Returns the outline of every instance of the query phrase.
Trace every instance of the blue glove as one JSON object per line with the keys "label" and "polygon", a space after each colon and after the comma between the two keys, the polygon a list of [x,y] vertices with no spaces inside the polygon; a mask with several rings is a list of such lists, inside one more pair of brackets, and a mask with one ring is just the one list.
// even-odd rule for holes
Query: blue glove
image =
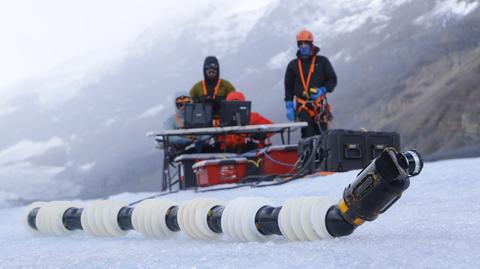
{"label": "blue glove", "polygon": [[315,92],[317,93],[313,92],[312,93],[312,89],[309,91],[311,92],[310,95],[313,100],[315,100],[322,96],[326,95],[327,91],[325,87],[322,87],[318,88],[314,88],[314,91],[317,91]]}
{"label": "blue glove", "polygon": [[295,111],[293,101],[286,101],[285,106],[286,104],[286,109],[287,111],[286,116],[289,121],[294,121],[295,119]]}

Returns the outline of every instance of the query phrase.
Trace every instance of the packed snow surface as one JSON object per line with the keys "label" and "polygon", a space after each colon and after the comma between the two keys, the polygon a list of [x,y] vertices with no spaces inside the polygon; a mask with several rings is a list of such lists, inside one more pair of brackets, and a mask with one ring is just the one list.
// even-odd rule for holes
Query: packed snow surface
{"label": "packed snow surface", "polygon": [[[411,179],[410,187],[396,204],[374,222],[364,224],[348,237],[312,242],[290,242],[280,236],[273,236],[270,241],[259,243],[245,243],[233,242],[224,237],[216,241],[194,241],[180,232],[176,237],[166,240],[150,240],[133,231],[123,238],[94,238],[80,231],[72,236],[63,238],[47,237],[34,237],[25,230],[21,222],[23,207],[0,209],[0,268],[477,268],[480,255],[480,203],[478,196],[480,192],[480,158],[427,163],[421,175]],[[242,196],[265,196],[280,206],[286,199],[301,196],[328,196],[335,200],[340,199],[344,187],[355,179],[358,170],[324,177],[310,177],[279,186],[258,189],[244,188],[206,193],[188,191],[172,194],[167,198],[180,202],[196,197],[211,196],[227,201]],[[126,200],[132,202],[148,196],[153,193],[125,193],[109,198]],[[78,201],[83,204],[89,201]]]}

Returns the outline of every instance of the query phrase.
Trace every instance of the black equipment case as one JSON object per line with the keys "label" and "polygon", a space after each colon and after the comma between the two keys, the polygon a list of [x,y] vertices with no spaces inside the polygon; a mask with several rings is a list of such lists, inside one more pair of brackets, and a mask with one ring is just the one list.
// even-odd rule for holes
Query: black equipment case
{"label": "black equipment case", "polygon": [[339,172],[357,169],[361,169],[366,166],[382,152],[387,147],[393,147],[399,150],[400,146],[400,138],[398,133],[392,132],[370,132],[335,129],[325,132],[320,138],[319,146],[321,149],[321,170],[326,171]]}
{"label": "black equipment case", "polygon": [[[374,159],[387,147],[393,147],[400,151],[400,138],[398,133],[394,132],[383,132],[357,131],[338,129],[333,129],[327,131],[321,135],[304,139],[299,144],[299,158],[303,158],[304,165],[308,165],[307,170],[311,172],[322,171],[341,172],[364,168]],[[315,154],[313,157],[309,154]]]}

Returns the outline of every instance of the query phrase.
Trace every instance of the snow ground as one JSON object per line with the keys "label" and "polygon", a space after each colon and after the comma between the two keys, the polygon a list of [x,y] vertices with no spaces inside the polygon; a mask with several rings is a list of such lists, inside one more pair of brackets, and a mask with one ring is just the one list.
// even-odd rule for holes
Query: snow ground
{"label": "snow ground", "polygon": [[[226,238],[216,241],[194,241],[180,233],[174,238],[166,240],[147,239],[136,232],[130,232],[125,238],[93,238],[80,231],[72,236],[63,238],[35,237],[26,232],[21,222],[23,207],[0,209],[0,268],[284,268],[478,268],[480,234],[479,229],[480,213],[480,158],[427,163],[421,175],[412,179],[410,187],[393,207],[374,222],[364,224],[349,237],[313,242],[290,242],[277,235],[266,243],[245,243],[231,242]],[[335,200],[340,199],[344,187],[354,179],[358,170],[326,177],[307,178],[280,186],[258,189],[247,188],[199,194],[190,191],[168,195],[171,200],[181,201],[200,196],[212,196],[227,201],[240,196],[268,196],[277,206],[290,197],[317,195],[326,195]],[[125,193],[111,198],[124,199],[130,202],[151,195],[148,193]]]}

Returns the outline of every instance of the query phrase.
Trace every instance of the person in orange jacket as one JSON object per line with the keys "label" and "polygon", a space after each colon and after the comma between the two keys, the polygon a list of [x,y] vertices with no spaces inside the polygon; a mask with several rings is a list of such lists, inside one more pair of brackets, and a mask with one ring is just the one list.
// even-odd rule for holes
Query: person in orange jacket
{"label": "person in orange jacket", "polygon": [[[251,125],[272,124],[273,122],[268,119],[264,117],[259,113],[255,112],[250,112],[250,125]],[[246,100],[244,94],[238,91],[236,92],[229,93],[226,99],[228,101],[244,101]]]}
{"label": "person in orange jacket", "polygon": [[[272,134],[259,133],[255,134],[237,134],[233,135],[221,136],[217,137],[217,141],[220,145],[221,150],[233,151],[239,153],[247,152],[253,150],[264,147],[270,144],[268,139]],[[249,124],[253,125],[272,124],[273,122],[259,113],[255,112],[250,112],[250,119]],[[229,93],[226,99],[228,101],[246,101],[244,94],[241,92],[237,91]]]}

